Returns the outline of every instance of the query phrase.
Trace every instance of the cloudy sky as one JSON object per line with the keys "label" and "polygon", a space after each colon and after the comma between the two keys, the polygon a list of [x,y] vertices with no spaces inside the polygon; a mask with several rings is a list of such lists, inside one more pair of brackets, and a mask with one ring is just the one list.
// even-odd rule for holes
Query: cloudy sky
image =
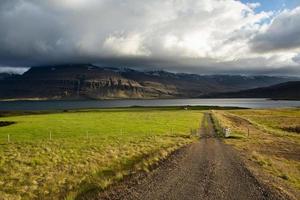
{"label": "cloudy sky", "polygon": [[105,66],[130,67],[148,69],[163,69],[180,72],[191,72],[203,74],[212,73],[255,74],[290,75],[300,75],[300,0],[152,0],[27,0],[0,0],[0,71],[16,70],[20,71],[29,66],[47,65],[69,63],[92,63]]}

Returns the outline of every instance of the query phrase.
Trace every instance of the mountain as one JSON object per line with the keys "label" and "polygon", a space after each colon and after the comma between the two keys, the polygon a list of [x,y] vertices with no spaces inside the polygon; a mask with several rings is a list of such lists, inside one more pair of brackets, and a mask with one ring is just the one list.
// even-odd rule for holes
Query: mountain
{"label": "mountain", "polygon": [[209,95],[206,97],[230,98],[268,98],[275,99],[280,100],[278,99],[287,100],[300,100],[300,81],[290,81],[292,82],[288,82],[277,84],[272,86],[245,90],[237,92],[222,93]]}
{"label": "mountain", "polygon": [[4,80],[10,78],[14,76],[18,76],[16,74],[6,73],[0,73],[0,80]]}
{"label": "mountain", "polygon": [[89,64],[71,64],[69,65],[46,66],[40,67],[33,67],[22,75],[7,77],[0,81],[0,99],[32,98],[61,99],[103,99],[126,98],[186,98],[203,96],[211,93],[230,92],[259,87],[264,87],[292,80],[297,80],[296,78],[282,77],[259,76],[219,75],[202,75],[179,73],[174,73],[163,71],[140,71],[124,68],[99,67]]}

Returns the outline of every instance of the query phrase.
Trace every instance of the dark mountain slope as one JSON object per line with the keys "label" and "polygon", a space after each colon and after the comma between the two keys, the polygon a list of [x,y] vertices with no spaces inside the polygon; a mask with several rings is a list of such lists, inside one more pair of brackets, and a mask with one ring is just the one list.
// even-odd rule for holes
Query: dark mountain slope
{"label": "dark mountain slope", "polygon": [[0,73],[0,80],[4,80],[9,78],[18,76],[19,75],[8,73]]}
{"label": "dark mountain slope", "polygon": [[300,81],[291,81],[293,82],[288,82],[275,85],[267,87],[251,89],[247,90],[240,91],[238,92],[224,93],[209,95],[209,97],[228,98],[266,98],[279,99],[296,100],[300,100]]}
{"label": "dark mountain slope", "polygon": [[7,99],[30,98],[67,99],[93,98],[98,99],[123,98],[172,98],[197,97],[211,93],[229,92],[259,87],[270,86],[270,85],[293,80],[292,78],[273,77],[263,76],[231,76],[225,75],[203,76],[192,74],[179,74],[162,71],[154,71],[146,72],[129,69],[123,69],[106,67],[102,68],[88,64],[82,64],[78,65],[45,66],[32,68],[21,76],[17,76],[7,77],[0,81],[0,99]]}
{"label": "dark mountain slope", "polygon": [[139,98],[141,93],[142,87],[136,81],[123,78],[119,73],[104,68],[100,68],[90,65],[66,65],[62,66],[53,66],[32,68],[21,76],[17,78],[13,78],[0,81],[0,98],[38,98],[61,99],[97,98]]}
{"label": "dark mountain slope", "polygon": [[279,83],[285,82],[294,79],[292,78],[275,77],[265,76],[251,76],[229,75],[206,75],[186,74],[182,73],[178,74],[162,71],[141,72],[133,70],[128,71],[121,74],[127,78],[135,80],[143,85],[150,85],[153,83],[158,83],[162,84],[166,86],[176,87],[178,94],[185,94],[182,96],[196,97],[202,94],[208,94],[214,92],[223,92],[236,91],[253,88],[259,87],[263,87],[273,85]]}

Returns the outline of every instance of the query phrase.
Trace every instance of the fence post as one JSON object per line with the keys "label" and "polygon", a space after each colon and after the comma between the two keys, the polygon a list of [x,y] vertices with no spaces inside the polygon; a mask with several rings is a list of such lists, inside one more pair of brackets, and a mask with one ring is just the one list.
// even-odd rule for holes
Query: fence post
{"label": "fence post", "polygon": [[248,137],[249,137],[250,131],[248,126],[247,128],[248,133]]}
{"label": "fence post", "polygon": [[10,143],[10,134],[8,134],[7,138],[7,142]]}
{"label": "fence post", "polygon": [[52,140],[52,132],[50,131],[49,135],[49,139]]}
{"label": "fence post", "polygon": [[231,129],[230,128],[226,128],[225,131],[225,135],[226,139],[228,137],[230,137],[231,133]]}

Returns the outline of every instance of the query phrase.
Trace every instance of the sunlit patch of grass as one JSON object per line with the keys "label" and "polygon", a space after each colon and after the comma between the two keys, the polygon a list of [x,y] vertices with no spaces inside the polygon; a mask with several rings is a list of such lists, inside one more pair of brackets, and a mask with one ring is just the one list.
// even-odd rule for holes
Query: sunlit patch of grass
{"label": "sunlit patch of grass", "polygon": [[226,127],[222,126],[225,124],[222,122],[223,119],[220,114],[214,111],[213,110],[210,114],[210,115],[214,129],[215,130],[218,137],[224,137],[224,128]]}
{"label": "sunlit patch of grass", "polygon": [[[203,115],[201,111],[193,110],[174,110],[144,109],[117,109],[73,112],[2,117],[1,121],[13,121],[18,123],[0,128],[0,198],[9,199],[73,199],[80,194],[95,189],[102,189],[130,174],[139,170],[148,171],[151,165],[164,158],[173,151],[195,140],[190,134],[190,129],[198,129]],[[9,133],[10,141],[6,141]]]}
{"label": "sunlit patch of grass", "polygon": [[243,117],[247,118],[248,120],[252,122],[259,127],[271,132],[271,133],[278,134],[284,134],[297,133],[298,128],[296,128],[300,126],[300,109],[275,109],[271,110],[242,110],[230,111],[230,113],[236,114]]}
{"label": "sunlit patch of grass", "polygon": [[215,115],[222,126],[231,128],[234,134],[239,134],[241,137],[237,140],[230,140],[232,139],[225,140],[226,143],[234,145],[238,149],[244,152],[248,159],[257,164],[258,172],[264,171],[263,172],[272,176],[279,181],[277,184],[281,181],[285,182],[291,187],[299,191],[300,189],[300,161],[299,157],[300,147],[300,135],[293,132],[283,130],[279,127],[285,126],[289,127],[294,126],[300,126],[300,109],[285,109],[263,110],[250,110],[215,111]]}
{"label": "sunlit patch of grass", "polygon": [[276,156],[264,155],[264,154],[253,151],[252,154],[252,160],[253,160],[261,166],[267,171],[271,174],[293,184],[296,188],[300,189],[300,174],[299,169],[300,165],[299,162],[293,160],[289,160],[284,158],[281,158]]}

